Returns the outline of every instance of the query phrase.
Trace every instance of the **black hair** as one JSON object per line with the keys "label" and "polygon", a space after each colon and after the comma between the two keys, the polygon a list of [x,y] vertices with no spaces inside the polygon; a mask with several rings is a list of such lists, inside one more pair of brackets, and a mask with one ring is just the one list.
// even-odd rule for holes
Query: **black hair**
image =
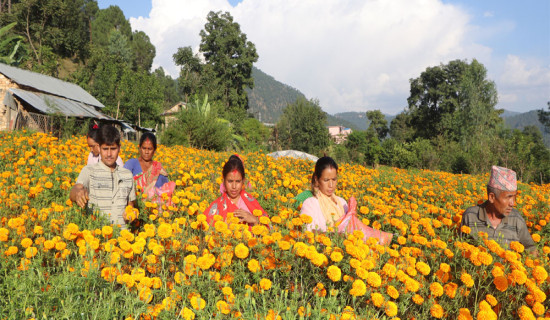
{"label": "black hair", "polygon": [[120,132],[114,127],[110,125],[103,125],[99,128],[96,142],[101,146],[102,145],[110,145],[115,144],[119,146],[120,146],[120,138],[121,140]]}
{"label": "black hair", "polygon": [[98,137],[99,127],[98,125],[94,123],[92,126],[90,126],[87,136],[87,138],[90,138],[97,142]]}
{"label": "black hair", "polygon": [[225,164],[222,171],[223,178],[225,179],[226,177],[231,171],[236,170],[240,173],[241,173],[243,181],[245,178],[245,172],[244,165],[241,159],[236,155],[231,155]]}
{"label": "black hair", "polygon": [[146,133],[143,133],[140,139],[139,146],[140,148],[146,140],[152,141],[151,142],[153,145],[153,149],[156,150],[157,148],[157,142],[156,137],[153,133],[149,132],[144,132]]}
{"label": "black hair", "polygon": [[324,170],[328,168],[334,168],[337,172],[338,170],[338,165],[331,157],[325,156],[318,159],[315,165],[315,169],[311,179],[311,188],[313,192],[315,189],[314,187],[316,182],[320,179]]}

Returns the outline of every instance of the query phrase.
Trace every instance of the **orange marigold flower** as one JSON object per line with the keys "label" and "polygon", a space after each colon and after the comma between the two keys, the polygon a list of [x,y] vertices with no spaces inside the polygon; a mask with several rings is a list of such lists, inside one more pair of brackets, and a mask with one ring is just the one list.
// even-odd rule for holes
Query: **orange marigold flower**
{"label": "orange marigold flower", "polygon": [[545,281],[548,277],[548,273],[543,266],[536,266],[536,267],[532,269],[532,274],[535,279],[539,284]]}
{"label": "orange marigold flower", "polygon": [[386,290],[388,295],[392,298],[394,299],[398,299],[399,297],[399,293],[397,289],[394,286],[390,285],[389,285]]}
{"label": "orange marigold flower", "polygon": [[430,313],[432,316],[433,317],[438,319],[442,318],[444,314],[444,310],[442,306],[436,303],[432,305],[430,309]]}
{"label": "orange marigold flower", "polygon": [[424,298],[418,294],[415,294],[412,299],[415,304],[420,305],[424,302]]}
{"label": "orange marigold flower", "polygon": [[504,276],[499,276],[494,278],[493,282],[498,290],[502,292],[506,291],[508,287],[508,281],[506,277]]}
{"label": "orange marigold flower", "polygon": [[527,275],[522,271],[515,269],[517,270],[513,270],[511,274],[514,281],[515,282],[521,285],[523,285],[527,280]]}
{"label": "orange marigold flower", "polygon": [[446,263],[441,263],[440,266],[439,270],[443,271],[444,272],[450,272],[450,266]]}
{"label": "orange marigold flower", "polygon": [[450,282],[446,284],[445,283],[444,289],[445,293],[448,297],[453,298],[456,296],[456,293],[458,286],[456,283]]}
{"label": "orange marigold flower", "polygon": [[33,257],[37,254],[38,250],[36,247],[28,247],[25,251],[25,256],[29,259]]}
{"label": "orange marigold flower", "polygon": [[532,311],[536,314],[540,316],[542,316],[544,314],[545,310],[544,304],[543,306],[542,303],[538,302],[535,302],[532,307]]}
{"label": "orange marigold flower", "polygon": [[459,310],[459,314],[457,318],[457,320],[473,320],[473,318],[470,313],[469,309],[465,308],[460,308]]}
{"label": "orange marigold flower", "polygon": [[474,283],[473,279],[472,279],[471,275],[465,272],[464,271],[461,275],[461,280],[467,288],[473,287]]}
{"label": "orange marigold flower", "polygon": [[520,307],[518,311],[518,315],[521,320],[530,320],[535,319],[535,317],[532,312],[530,308],[524,305]]}
{"label": "orange marigold flower", "polygon": [[521,243],[516,241],[512,241],[510,244],[510,248],[519,253],[522,253],[524,251],[524,247]]}
{"label": "orange marigold flower", "polygon": [[339,262],[343,259],[343,255],[339,252],[337,251],[333,251],[330,256],[331,260],[334,262]]}
{"label": "orange marigold flower", "polygon": [[496,298],[492,295],[491,294],[487,294],[485,298],[485,299],[490,305],[494,307],[495,306],[496,306],[498,302]]}
{"label": "orange marigold flower", "polygon": [[427,275],[431,272],[431,269],[429,265],[421,261],[420,261],[416,263],[416,269],[421,273],[426,276]]}
{"label": "orange marigold flower", "polygon": [[161,223],[157,230],[157,233],[161,238],[166,239],[172,236],[172,227],[170,224],[166,223]]}

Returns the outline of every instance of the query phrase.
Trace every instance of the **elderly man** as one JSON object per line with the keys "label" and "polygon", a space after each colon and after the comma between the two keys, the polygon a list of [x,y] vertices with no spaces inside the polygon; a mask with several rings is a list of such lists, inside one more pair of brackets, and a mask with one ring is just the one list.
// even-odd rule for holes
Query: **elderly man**
{"label": "elderly man", "polygon": [[100,152],[100,162],[85,166],[80,173],[75,184],[71,190],[70,195],[71,201],[75,202],[81,207],[92,205],[99,209],[100,212],[109,219],[110,223],[120,225],[122,229],[126,228],[126,223],[125,208],[129,205],[133,206],[136,199],[133,175],[129,170],[122,167],[116,163],[120,149],[120,134],[117,129],[110,125],[106,125],[99,128],[98,137],[97,135]]}
{"label": "elderly man", "polygon": [[480,205],[468,208],[463,214],[462,219],[462,226],[466,226],[470,228],[470,236],[477,238],[480,231],[487,233],[489,240],[494,240],[504,247],[508,247],[511,242],[516,241],[521,243],[527,251],[532,251],[536,254],[536,246],[528,230],[524,219],[520,213],[514,208],[516,204],[517,187],[516,174],[514,171],[503,167],[493,166],[490,179],[487,188],[487,192],[488,200]]}

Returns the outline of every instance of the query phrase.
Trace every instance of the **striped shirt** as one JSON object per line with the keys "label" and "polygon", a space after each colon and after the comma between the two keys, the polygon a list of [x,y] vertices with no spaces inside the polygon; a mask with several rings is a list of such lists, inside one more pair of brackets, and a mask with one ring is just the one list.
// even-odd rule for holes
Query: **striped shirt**
{"label": "striped shirt", "polygon": [[529,232],[524,219],[516,209],[512,209],[511,213],[503,218],[500,224],[495,229],[489,220],[485,208],[488,203],[487,201],[480,205],[468,208],[463,214],[462,219],[462,226],[467,226],[471,229],[470,236],[471,236],[477,239],[480,231],[487,233],[489,240],[494,240],[500,244],[503,248],[507,248],[512,241],[521,242],[527,251],[535,248],[535,244]]}
{"label": "striped shirt", "polygon": [[85,166],[80,173],[77,179],[76,183],[82,184],[89,191],[89,199],[88,206],[92,205],[108,218],[111,224],[118,224],[123,228],[127,227],[123,217],[124,211],[129,202],[136,200],[135,190],[133,176],[129,170],[117,165],[114,172],[101,161],[98,163]]}

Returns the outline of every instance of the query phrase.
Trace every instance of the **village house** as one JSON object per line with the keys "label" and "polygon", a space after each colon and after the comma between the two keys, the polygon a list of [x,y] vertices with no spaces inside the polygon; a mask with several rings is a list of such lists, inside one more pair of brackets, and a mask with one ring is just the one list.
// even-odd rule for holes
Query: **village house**
{"label": "village house", "polygon": [[67,118],[75,118],[81,120],[89,119],[116,124],[122,129],[120,122],[100,112],[104,105],[79,86],[75,84],[63,81],[53,77],[0,63],[0,130],[10,130],[27,128],[43,132],[52,131],[53,121],[53,115]]}
{"label": "village house", "polygon": [[331,137],[335,142],[337,145],[346,141],[347,137],[352,131],[350,128],[348,128],[341,126],[328,126],[329,133]]}

